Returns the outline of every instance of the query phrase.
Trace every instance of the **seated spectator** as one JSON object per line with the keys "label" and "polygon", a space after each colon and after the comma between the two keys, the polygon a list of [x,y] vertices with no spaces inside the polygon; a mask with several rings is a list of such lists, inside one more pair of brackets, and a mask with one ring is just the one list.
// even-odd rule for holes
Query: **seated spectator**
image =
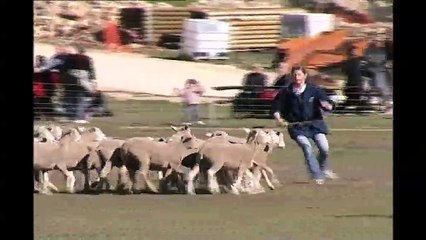
{"label": "seated spectator", "polygon": [[97,87],[97,82],[93,80],[92,84],[92,88],[91,103],[88,108],[87,113],[90,116],[98,117],[107,116],[113,116],[113,114],[108,108],[106,98],[104,94]]}
{"label": "seated spectator", "polygon": [[52,102],[52,98],[55,91],[55,87],[50,78],[50,71],[43,70],[48,63],[46,57],[37,54],[36,59],[34,71],[33,90],[35,107],[35,113],[36,117],[53,117],[54,113],[54,107]]}
{"label": "seated spectator", "polygon": [[248,92],[254,95],[253,96],[253,97],[257,96],[259,93],[263,92],[264,86],[266,86],[267,82],[267,77],[263,72],[263,68],[256,64],[252,66],[252,71],[249,73],[245,75],[242,85],[245,86],[244,91]]}
{"label": "seated spectator", "polygon": [[33,83],[33,87],[34,107],[34,115],[36,119],[38,119],[42,116],[44,115],[42,109],[41,105],[42,106],[46,100],[45,95],[45,91],[44,86],[42,80],[41,73],[40,73],[36,70],[34,74]]}
{"label": "seated spectator", "polygon": [[280,63],[285,62],[288,57],[288,49],[277,49],[277,51],[272,62],[272,66],[270,66],[274,69],[280,67]]}

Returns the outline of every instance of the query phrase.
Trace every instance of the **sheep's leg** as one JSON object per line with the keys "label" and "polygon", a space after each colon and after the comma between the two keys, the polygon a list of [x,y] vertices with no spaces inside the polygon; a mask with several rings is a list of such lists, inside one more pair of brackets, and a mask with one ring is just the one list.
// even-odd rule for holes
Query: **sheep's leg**
{"label": "sheep's leg", "polygon": [[162,180],[164,178],[163,171],[158,171],[158,180]]}
{"label": "sheep's leg", "polygon": [[256,185],[254,175],[248,168],[244,173],[243,175],[241,191],[248,193],[252,193],[255,189]]}
{"label": "sheep's leg", "polygon": [[112,168],[112,163],[111,161],[107,161],[105,164],[105,165],[102,169],[99,174],[100,179],[104,179],[107,178],[107,177],[110,172]]}
{"label": "sheep's leg", "polygon": [[43,180],[41,176],[43,175],[43,173],[40,169],[40,171],[36,171],[34,175],[34,191],[40,193],[44,192],[43,191]]}
{"label": "sheep's leg", "polygon": [[[276,189],[275,188],[275,187],[273,184],[273,183],[278,184],[280,184],[272,169],[269,166],[262,164],[257,166],[263,170],[259,171],[262,173],[258,175],[259,179],[262,175],[264,177],[266,182],[267,182],[268,187],[272,190]],[[272,181],[270,180],[269,179],[268,175],[266,174],[265,170],[271,175]]]}
{"label": "sheep's leg", "polygon": [[260,169],[260,167],[256,166],[253,169],[253,174],[254,192],[252,193],[260,193],[265,192],[264,188],[263,187],[260,183],[260,180],[262,176]]}
{"label": "sheep's leg", "polygon": [[41,192],[41,188],[38,186],[40,185],[39,181],[34,180],[34,192]]}
{"label": "sheep's leg", "polygon": [[141,177],[142,175],[143,180],[148,188],[148,189],[154,193],[159,193],[159,192],[156,186],[150,181],[148,177],[149,167],[149,162],[147,161],[145,162],[141,162],[140,171]]}
{"label": "sheep's leg", "polygon": [[260,180],[262,176],[260,169],[260,167],[256,166],[253,169],[253,177],[254,187],[257,189],[262,189],[263,191],[263,188],[261,184],[260,185]]}
{"label": "sheep's leg", "polygon": [[89,170],[87,167],[88,166],[83,166],[83,167],[82,171],[85,179],[84,182],[84,191],[90,191],[91,189],[91,184]]}
{"label": "sheep's leg", "polygon": [[122,165],[119,169],[118,180],[118,184],[117,188],[120,189],[124,189],[125,185],[126,182],[122,179],[126,179],[127,182],[127,176],[128,170],[126,166],[124,165]]}
{"label": "sheep's leg", "polygon": [[186,193],[186,188],[187,186],[186,181],[187,177],[188,179],[189,169],[187,174],[186,174],[175,172],[176,182],[179,194],[180,193]]}
{"label": "sheep's leg", "polygon": [[198,175],[195,176],[194,181],[195,181],[194,184],[199,188],[203,188],[201,187],[207,188],[207,176],[205,172],[203,171],[199,171]]}
{"label": "sheep's leg", "polygon": [[112,163],[111,161],[107,161],[105,164],[105,165],[99,172],[98,169],[97,169],[99,177],[99,180],[97,185],[96,188],[97,191],[101,191],[104,183],[105,183],[108,190],[112,189],[111,188],[110,184],[107,178],[107,177],[110,172],[112,168]]}
{"label": "sheep's leg", "polygon": [[47,184],[47,187],[55,192],[59,192],[58,188],[52,183],[50,182],[48,172],[44,172],[43,175],[44,180]]}
{"label": "sheep's leg", "polygon": [[185,174],[177,173],[177,186],[179,193],[186,193],[186,186],[187,188],[186,180],[188,177],[189,172],[188,170],[187,174]]}
{"label": "sheep's leg", "polygon": [[34,169],[34,175],[33,173],[34,179],[34,192],[40,192],[41,190],[39,186],[40,184],[41,186],[40,179],[41,171],[35,171]]}
{"label": "sheep's leg", "polygon": [[[271,177],[271,182],[276,185],[280,185],[281,184],[271,168],[267,167],[268,170],[269,168],[268,172],[270,173]],[[264,175],[266,175],[266,172],[264,171],[261,173]]]}
{"label": "sheep's leg", "polygon": [[[186,181],[189,177],[188,176],[191,171],[191,169],[184,166],[180,164],[178,165],[173,164],[171,167],[176,171],[177,179],[177,186],[179,190],[179,191],[186,192],[186,185],[184,181],[185,179]],[[183,175],[183,179],[182,177]]]}
{"label": "sheep's leg", "polygon": [[260,167],[256,166],[255,166],[253,170],[254,177],[256,182],[258,182],[260,186],[260,180],[262,176],[262,174],[260,170],[261,170]]}
{"label": "sheep's leg", "polygon": [[[266,166],[262,166],[262,175],[264,176],[267,183],[270,188],[270,189],[274,190],[275,188],[275,187],[272,183],[279,185],[280,183],[274,173],[272,169],[269,167],[265,165]],[[266,170],[271,176],[271,181],[269,181],[269,177],[268,179],[266,172],[263,170]]]}
{"label": "sheep's leg", "polygon": [[[98,176],[95,181],[96,185],[95,184],[94,188],[96,191],[101,191],[105,181],[108,181],[104,178],[101,178],[102,170],[104,169],[100,169],[96,168],[96,173],[97,171]],[[89,185],[92,186],[92,185],[93,184]]]}
{"label": "sheep's leg", "polygon": [[126,166],[124,165],[119,168],[118,179],[118,184],[121,188],[123,185],[124,180],[123,180],[125,175],[126,175],[128,171]]}
{"label": "sheep's leg", "polygon": [[210,169],[207,170],[208,178],[208,186],[209,190],[212,194],[216,193],[220,193],[220,189],[215,174],[222,168],[223,164],[215,164],[217,165],[213,165]]}
{"label": "sheep's leg", "polygon": [[174,182],[170,181],[172,172],[173,172],[173,169],[171,168],[167,168],[167,169],[161,182],[161,183],[164,187],[161,188],[165,188],[166,191],[169,191],[170,190],[173,183]]}
{"label": "sheep's leg", "polygon": [[[92,167],[92,163],[91,163],[88,158],[84,163],[83,168],[82,170],[85,177],[84,191],[92,191],[92,182],[90,178],[90,171]],[[95,181],[94,181],[97,185],[97,189],[99,189],[103,186],[102,185],[100,182],[100,174],[102,170],[102,169],[95,168],[96,171],[98,175]],[[100,187],[98,186],[101,185]]]}
{"label": "sheep's leg", "polygon": [[[218,171],[218,172],[216,175],[219,180],[223,180],[222,181],[226,188],[226,191],[231,190],[233,181],[234,181],[234,170],[226,169],[222,169],[222,171]],[[219,174],[221,175],[218,175]]]}
{"label": "sheep's leg", "polygon": [[197,175],[198,174],[200,169],[199,170],[199,165],[195,165],[189,172],[187,178],[187,194],[193,195],[197,194],[195,192],[194,182],[194,179]]}
{"label": "sheep's leg", "polygon": [[179,173],[184,175],[186,178],[187,180],[188,176],[188,175],[191,171],[191,169],[186,167],[182,165],[177,165],[179,166],[174,166],[175,171]]}
{"label": "sheep's leg", "polygon": [[[171,173],[171,170],[169,173],[169,169],[168,167],[164,174],[164,170],[158,171],[159,181],[159,185],[160,191],[161,193],[165,193],[169,191],[170,190],[169,177]],[[160,177],[160,173],[161,171],[161,180]]]}
{"label": "sheep's leg", "polygon": [[172,175],[170,174],[174,171],[173,170],[172,168],[167,168],[167,169],[164,175],[164,178],[168,177],[170,175]]}
{"label": "sheep's leg", "polygon": [[266,182],[270,189],[273,190],[275,189],[275,187],[271,182],[269,179],[269,178],[266,173],[265,170],[262,169],[261,171],[263,177],[264,176]]}
{"label": "sheep's leg", "polygon": [[141,173],[147,186],[151,192],[152,191],[154,193],[159,193],[159,192],[156,186],[148,179],[147,174],[146,172],[143,172]]}
{"label": "sheep's leg", "polygon": [[100,180],[100,175],[102,170],[100,169],[95,168],[95,169],[97,173],[97,177],[94,182],[97,183],[99,183],[101,179]]}
{"label": "sheep's leg", "polygon": [[129,177],[130,182],[129,180],[128,192],[131,194],[135,193],[136,180],[136,176],[139,172],[132,169],[128,169]]}
{"label": "sheep's leg", "polygon": [[74,175],[72,171],[68,171],[66,167],[67,166],[60,165],[62,166],[57,166],[60,171],[65,175],[67,179],[66,180],[66,191],[69,193],[74,193],[74,185],[76,180]]}
{"label": "sheep's leg", "polygon": [[75,183],[76,180],[74,175],[72,171],[67,171],[67,192],[70,193],[74,193],[75,191],[74,187]]}
{"label": "sheep's leg", "polygon": [[233,194],[239,195],[239,189],[241,188],[241,184],[242,178],[245,172],[248,168],[249,167],[240,166],[240,168],[238,170],[237,178],[231,188]]}
{"label": "sheep's leg", "polygon": [[51,195],[52,193],[48,188],[48,184],[45,180],[44,178],[44,174],[45,173],[41,172],[39,174],[39,181],[41,184],[41,190],[39,192],[40,194]]}

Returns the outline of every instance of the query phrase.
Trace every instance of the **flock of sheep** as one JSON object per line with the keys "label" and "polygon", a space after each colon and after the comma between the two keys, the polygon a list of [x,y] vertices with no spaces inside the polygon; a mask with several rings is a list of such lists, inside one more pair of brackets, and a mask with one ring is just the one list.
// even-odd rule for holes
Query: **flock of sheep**
{"label": "flock of sheep", "polygon": [[[34,191],[44,194],[50,194],[58,191],[57,187],[49,181],[48,172],[54,169],[60,170],[66,177],[66,192],[74,193],[75,177],[72,171],[79,170],[84,174],[84,191],[100,191],[104,185],[110,186],[107,178],[114,166],[119,169],[117,190],[122,190],[128,193],[133,193],[135,184],[140,176],[148,190],[155,193],[168,191],[173,185],[179,190],[189,194],[195,194],[195,188],[203,186],[212,193],[230,192],[234,194],[245,193],[253,194],[265,191],[259,181],[264,177],[269,189],[274,189],[279,182],[273,171],[267,164],[268,157],[274,148],[285,148],[283,133],[269,129],[244,129],[248,137],[242,138],[231,136],[223,131],[208,132],[204,140],[196,137],[188,126],[179,127],[171,126],[174,133],[168,138],[134,137],[126,139],[119,139],[106,136],[100,129],[95,127],[87,128],[78,127],[65,130],[58,126],[37,126],[34,133],[34,166],[35,180]],[[156,186],[148,175],[149,171],[158,171],[159,186]],[[92,183],[88,173],[94,168],[99,175],[96,181]],[[203,185],[207,181],[207,186]]]}

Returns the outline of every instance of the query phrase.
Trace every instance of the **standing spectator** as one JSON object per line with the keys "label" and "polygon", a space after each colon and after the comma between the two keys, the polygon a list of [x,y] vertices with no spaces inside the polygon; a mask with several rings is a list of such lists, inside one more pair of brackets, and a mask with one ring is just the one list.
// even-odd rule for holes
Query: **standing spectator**
{"label": "standing spectator", "polygon": [[356,49],[354,46],[350,46],[347,51],[347,59],[343,66],[342,71],[347,75],[347,80],[344,91],[347,98],[345,105],[351,106],[356,105],[354,106],[359,106],[361,102],[361,94],[363,91],[363,86],[361,70],[361,62],[360,58],[356,56]]}
{"label": "standing spectator", "polygon": [[86,112],[89,106],[92,92],[92,81],[95,80],[95,72],[92,58],[86,55],[85,49],[81,47],[77,47],[77,53],[70,55],[70,60],[67,67],[70,74],[69,80],[70,92],[68,96],[70,101],[69,102],[69,116],[73,119],[75,123],[87,123],[87,119]]}
{"label": "standing spectator", "polygon": [[200,120],[199,107],[200,101],[200,97],[205,91],[204,87],[195,79],[188,79],[185,83],[184,89],[175,88],[174,91],[177,95],[181,96],[183,101],[184,107],[184,124],[190,125],[194,123],[201,125],[205,125],[205,123]]}
{"label": "standing spectator", "polygon": [[121,44],[120,33],[117,21],[115,18],[107,16],[103,16],[104,24],[104,28],[103,37],[106,50],[107,49],[113,51],[120,51],[121,49]]}
{"label": "standing spectator", "polygon": [[92,84],[92,88],[91,103],[89,107],[89,114],[92,116],[113,116],[112,112],[108,109],[106,98],[102,92],[97,87],[97,82],[93,80]]}
{"label": "standing spectator", "polygon": [[372,78],[372,86],[376,88],[380,92],[382,99],[383,97],[384,102],[390,105],[393,99],[392,94],[392,90],[390,86],[392,85],[392,81],[386,67],[386,63],[387,57],[385,48],[384,43],[380,42],[376,40],[372,40],[369,45],[365,51],[364,57],[368,63],[368,70]]}
{"label": "standing spectator", "polygon": [[256,64],[254,64],[250,72],[245,75],[242,82],[243,90],[234,100],[234,112],[245,112],[250,109],[253,109],[253,106],[257,105],[259,99],[263,97],[262,94],[264,92],[264,88],[267,84],[267,76],[263,72],[263,68]]}
{"label": "standing spectator", "polygon": [[[323,119],[323,111],[331,111],[333,106],[331,101],[323,90],[312,85],[306,83],[307,73],[304,67],[296,66],[292,68],[293,81],[288,88],[283,88],[273,101],[272,110],[273,115],[278,125],[287,126],[283,119],[295,125],[288,126],[288,131],[290,136],[300,147],[303,151],[308,171],[317,184],[323,184],[325,178],[336,179],[337,175],[330,170],[328,161],[329,147],[327,137],[328,129]],[[318,158],[315,157],[313,149],[309,139],[312,139],[319,148],[319,153]]]}

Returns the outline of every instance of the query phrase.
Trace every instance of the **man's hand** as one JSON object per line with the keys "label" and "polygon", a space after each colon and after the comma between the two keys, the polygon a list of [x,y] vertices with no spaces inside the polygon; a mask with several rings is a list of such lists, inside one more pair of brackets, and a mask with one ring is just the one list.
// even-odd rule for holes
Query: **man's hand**
{"label": "man's hand", "polygon": [[329,111],[331,111],[333,107],[331,103],[330,105],[330,103],[326,101],[320,100],[320,105],[325,109]]}
{"label": "man's hand", "polygon": [[279,112],[275,112],[273,115],[276,123],[278,125],[276,126],[286,127],[288,125],[281,117]]}
{"label": "man's hand", "polygon": [[179,95],[180,91],[181,90],[177,88],[173,88],[173,94],[175,95]]}
{"label": "man's hand", "polygon": [[281,118],[276,118],[275,120],[277,125],[281,127],[287,127],[288,126],[287,122],[286,122]]}

